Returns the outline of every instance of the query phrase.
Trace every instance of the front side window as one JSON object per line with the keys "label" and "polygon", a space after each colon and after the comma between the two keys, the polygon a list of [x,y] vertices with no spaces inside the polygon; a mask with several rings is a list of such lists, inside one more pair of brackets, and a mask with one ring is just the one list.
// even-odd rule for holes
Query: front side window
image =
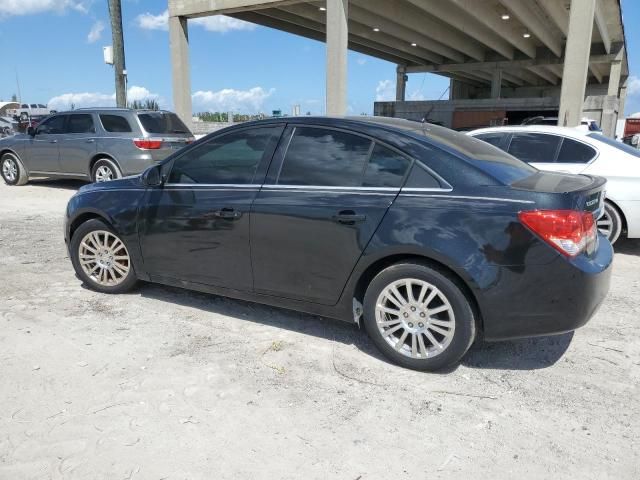
{"label": "front side window", "polygon": [[88,114],[73,114],[69,116],[67,128],[68,133],[91,133],[95,132],[95,129],[93,121],[92,115]]}
{"label": "front side window", "polygon": [[213,139],[208,142],[194,148],[175,160],[169,179],[169,183],[190,184],[252,184],[259,164],[271,140],[280,129],[276,127],[262,127],[227,134]]}
{"label": "front side window", "polygon": [[277,184],[285,185],[336,186],[360,186],[364,169],[372,144],[371,140],[355,135],[335,130],[311,127],[296,127],[287,150]]}
{"label": "front side window", "polygon": [[515,157],[528,163],[551,163],[555,161],[557,149],[562,138],[558,136],[552,135],[533,133],[515,133],[513,136],[509,146],[508,152]]}
{"label": "front side window", "polygon": [[131,126],[126,118],[120,115],[101,114],[99,117],[105,131],[115,133],[123,133],[132,132]]}
{"label": "front side window", "polygon": [[387,148],[380,145],[376,145],[373,150],[368,164],[365,170],[362,186],[367,187],[400,187],[410,164],[410,160],[403,156]]}
{"label": "front side window", "polygon": [[65,118],[64,114],[48,118],[38,125],[37,130],[38,134],[60,134],[64,133],[64,128]]}
{"label": "front side window", "polygon": [[564,138],[557,160],[558,163],[587,163],[593,159],[596,155],[596,150],[593,148],[587,145],[569,138]]}

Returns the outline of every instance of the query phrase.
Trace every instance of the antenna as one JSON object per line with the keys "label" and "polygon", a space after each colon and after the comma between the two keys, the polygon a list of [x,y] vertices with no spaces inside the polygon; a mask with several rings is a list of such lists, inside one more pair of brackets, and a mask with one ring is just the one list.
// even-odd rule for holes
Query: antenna
{"label": "antenna", "polygon": [[17,85],[18,97],[18,102],[21,103],[22,103],[21,92],[18,74],[17,67],[15,70],[16,81]]}

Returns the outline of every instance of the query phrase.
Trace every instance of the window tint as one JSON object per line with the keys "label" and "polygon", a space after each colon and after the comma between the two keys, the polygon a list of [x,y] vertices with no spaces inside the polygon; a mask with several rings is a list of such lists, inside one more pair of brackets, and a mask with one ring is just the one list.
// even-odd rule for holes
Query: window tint
{"label": "window tint", "polygon": [[369,162],[366,168],[362,184],[362,186],[373,187],[400,187],[410,162],[407,158],[380,145],[376,145],[373,151]]}
{"label": "window tint", "polygon": [[596,151],[591,147],[587,145],[569,138],[564,138],[557,160],[558,163],[586,163],[595,157]]}
{"label": "window tint", "polygon": [[38,107],[41,108],[47,108],[46,105],[40,104],[38,104]]}
{"label": "window tint", "polygon": [[405,188],[443,188],[440,183],[421,163],[416,161],[413,166],[405,184]]}
{"label": "window tint", "polygon": [[64,129],[65,115],[60,115],[48,118],[38,125],[37,129],[38,133],[43,134],[60,134],[64,133]]}
{"label": "window tint", "polygon": [[89,114],[73,114],[69,116],[69,120],[67,125],[67,129],[68,133],[91,133],[95,132],[95,130],[92,116]]}
{"label": "window tint", "polygon": [[501,144],[506,134],[500,133],[484,133],[486,134],[475,135],[475,137],[480,139],[486,142],[499,148],[502,148]]}
{"label": "window tint", "polygon": [[599,142],[601,142],[609,146],[638,158],[640,158],[640,150],[636,148],[626,144],[609,138],[601,134],[592,133],[587,135],[590,138]]}
{"label": "window tint", "polygon": [[36,104],[32,104],[29,106],[33,109],[39,108],[38,107],[38,105]]}
{"label": "window tint", "polygon": [[370,140],[354,135],[334,130],[320,128],[302,127],[297,127],[290,142],[278,180],[278,184],[291,185],[346,186],[360,186],[364,167],[368,156],[371,144]]}
{"label": "window tint", "polygon": [[528,163],[539,162],[547,163],[554,162],[558,146],[561,140],[559,136],[534,133],[515,133],[512,138],[509,148],[509,153],[519,159]]}
{"label": "window tint", "polygon": [[27,104],[21,104],[21,108],[29,108],[29,105]]}
{"label": "window tint", "polygon": [[114,115],[102,114],[99,116],[102,124],[104,128],[107,132],[132,132],[132,129],[128,121],[125,117],[118,115]]}
{"label": "window tint", "polygon": [[186,134],[190,133],[188,129],[176,114],[167,112],[150,112],[148,113],[139,113],[138,117],[145,131],[149,133],[171,133]]}
{"label": "window tint", "polygon": [[169,183],[192,183],[199,184],[203,183],[218,184],[252,184],[256,170],[271,139],[280,129],[272,127],[265,127],[246,130],[221,136],[216,138],[191,150],[182,156],[176,159],[169,178]]}

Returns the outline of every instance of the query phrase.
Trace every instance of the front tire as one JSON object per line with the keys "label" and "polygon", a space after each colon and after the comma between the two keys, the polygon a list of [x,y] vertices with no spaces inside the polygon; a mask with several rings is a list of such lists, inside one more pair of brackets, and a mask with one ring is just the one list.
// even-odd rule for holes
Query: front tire
{"label": "front tire", "polygon": [[123,177],[122,176],[121,172],[117,165],[113,160],[107,158],[103,158],[96,161],[92,168],[91,174],[91,178],[94,183],[109,181],[116,179]]}
{"label": "front tire", "polygon": [[380,351],[393,362],[408,368],[425,371],[435,371],[456,363],[463,357],[475,339],[475,315],[470,303],[455,279],[446,273],[421,263],[402,263],[390,266],[379,273],[368,286],[364,300],[364,324],[369,335]]}
{"label": "front tire", "polygon": [[597,221],[597,226],[600,232],[607,237],[611,244],[614,244],[619,238],[622,232],[623,222],[621,214],[613,204],[605,200],[604,205],[604,213]]}
{"label": "front tire", "polygon": [[15,155],[11,153],[5,153],[0,160],[0,172],[4,180],[7,185],[25,185],[28,181],[28,175],[23,165]]}
{"label": "front tire", "polygon": [[92,219],[80,225],[73,235],[71,240],[70,253],[73,266],[77,274],[84,283],[93,290],[104,293],[121,293],[131,290],[137,282],[136,276],[127,247],[117,232],[104,222],[97,219]]}

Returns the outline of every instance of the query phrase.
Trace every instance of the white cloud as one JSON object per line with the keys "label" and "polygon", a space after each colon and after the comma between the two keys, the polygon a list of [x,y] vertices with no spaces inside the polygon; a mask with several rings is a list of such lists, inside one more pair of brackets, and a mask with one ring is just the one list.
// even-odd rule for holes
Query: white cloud
{"label": "white cloud", "polygon": [[[88,107],[104,107],[115,106],[115,93],[109,94],[94,92],[85,92],[83,93],[67,93],[51,98],[48,102],[48,108],[61,111],[70,109],[73,105],[75,108]],[[128,90],[126,99],[130,102],[134,100],[140,100],[153,99],[162,103],[159,95],[151,92],[144,87],[136,86],[131,86]]]}
{"label": "white cloud", "polygon": [[425,96],[423,94],[420,90],[415,90],[409,94],[407,99],[411,101],[420,101],[425,100]]}
{"label": "white cloud", "polygon": [[[216,16],[202,17],[188,20],[190,24],[203,27],[205,30],[213,32],[224,33],[235,30],[251,30],[255,29],[256,25],[240,20],[234,18],[221,15],[214,15]],[[168,30],[168,10],[156,15],[148,12],[137,16],[135,21],[139,28],[150,30]]]}
{"label": "white cloud", "polygon": [[395,100],[395,84],[390,80],[380,80],[376,88],[376,101],[390,101]]}
{"label": "white cloud", "polygon": [[364,57],[358,57],[356,61],[359,66],[363,66],[367,63],[367,59]]}
{"label": "white cloud", "polygon": [[636,76],[633,75],[628,78],[627,85],[627,94],[630,96],[640,95],[640,78]]}
{"label": "white cloud", "polygon": [[275,89],[266,90],[261,87],[255,87],[247,90],[224,89],[217,91],[197,91],[192,95],[194,111],[232,111],[242,113],[255,113],[261,110],[266,99],[274,93]]}
{"label": "white cloud", "polygon": [[75,10],[84,13],[88,11],[89,0],[0,0],[0,17],[7,16],[27,15],[52,11],[61,13],[67,10]]}
{"label": "white cloud", "polygon": [[96,21],[93,25],[89,33],[88,32],[87,41],[89,43],[94,43],[100,39],[103,31],[105,27],[102,21]]}

